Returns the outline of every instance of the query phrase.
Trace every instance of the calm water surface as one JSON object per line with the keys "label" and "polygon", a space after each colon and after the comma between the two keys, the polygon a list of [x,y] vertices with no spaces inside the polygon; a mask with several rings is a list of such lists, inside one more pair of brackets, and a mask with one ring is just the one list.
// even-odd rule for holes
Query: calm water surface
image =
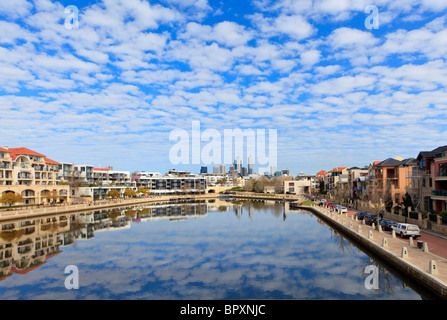
{"label": "calm water surface", "polygon": [[[376,263],[351,243],[337,234],[308,212],[294,211],[285,213],[282,205],[278,204],[221,202],[215,203],[190,204],[127,209],[68,216],[66,220],[54,220],[42,219],[14,225],[2,223],[2,229],[27,230],[13,234],[1,231],[2,264],[3,277],[0,283],[0,299],[291,299],[422,299],[416,291],[379,265],[379,290],[368,290],[365,286],[365,267]],[[75,265],[79,271],[79,290],[67,290],[64,284],[67,276],[64,271],[68,265]]]}

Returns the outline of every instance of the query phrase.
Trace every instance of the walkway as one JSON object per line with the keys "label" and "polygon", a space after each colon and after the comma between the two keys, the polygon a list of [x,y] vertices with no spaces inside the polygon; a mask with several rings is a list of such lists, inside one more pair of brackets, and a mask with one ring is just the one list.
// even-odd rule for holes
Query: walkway
{"label": "walkway", "polygon": [[[316,207],[303,206],[302,209],[309,209],[328,222],[335,225],[341,231],[353,237],[371,250],[371,249],[401,270],[413,278],[420,281],[437,292],[445,298],[447,298],[447,240],[424,232],[419,239],[427,243],[429,250],[427,252],[417,247],[417,240],[410,244],[411,239],[403,239],[398,236],[393,237],[391,232],[387,231],[379,231],[354,219],[355,211],[351,210],[346,214],[340,214],[323,207],[315,206]],[[436,272],[430,273],[429,265],[434,262],[436,265]],[[406,248],[407,255],[403,256],[403,248]],[[386,244],[383,244],[385,238]]]}

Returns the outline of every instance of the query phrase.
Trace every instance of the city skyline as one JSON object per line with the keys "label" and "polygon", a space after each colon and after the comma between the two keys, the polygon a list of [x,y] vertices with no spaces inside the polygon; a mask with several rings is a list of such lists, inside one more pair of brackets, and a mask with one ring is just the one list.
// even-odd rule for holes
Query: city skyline
{"label": "city skyline", "polygon": [[[19,0],[0,2],[0,26],[4,31],[0,37],[0,133],[3,138],[0,146],[24,147],[39,151],[57,161],[100,166],[112,165],[116,170],[166,172],[171,168],[199,173],[202,164],[173,164],[168,157],[174,144],[169,135],[176,129],[191,131],[192,121],[200,121],[203,129],[222,133],[227,129],[258,130],[277,130],[277,170],[288,169],[293,176],[301,172],[311,174],[341,166],[360,167],[394,157],[415,158],[420,150],[431,150],[446,143],[447,97],[447,42],[446,1],[330,1],[254,0],[250,1],[172,0],[147,1],[139,0],[76,0],[70,1]],[[207,164],[209,172],[221,163]]]}

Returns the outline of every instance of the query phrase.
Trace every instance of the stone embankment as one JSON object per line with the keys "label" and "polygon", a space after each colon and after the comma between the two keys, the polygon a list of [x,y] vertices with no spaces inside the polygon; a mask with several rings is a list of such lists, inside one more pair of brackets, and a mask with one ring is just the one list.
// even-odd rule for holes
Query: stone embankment
{"label": "stone embankment", "polygon": [[354,215],[342,214],[323,207],[315,206],[300,206],[299,208],[313,212],[317,217],[348,238],[382,258],[412,279],[432,292],[440,298],[447,299],[447,260],[430,252],[428,243],[423,243],[422,249],[418,246],[416,241],[410,238],[406,244],[401,239],[397,239],[394,232],[390,233],[382,231],[380,227],[365,225],[363,220],[357,220]]}

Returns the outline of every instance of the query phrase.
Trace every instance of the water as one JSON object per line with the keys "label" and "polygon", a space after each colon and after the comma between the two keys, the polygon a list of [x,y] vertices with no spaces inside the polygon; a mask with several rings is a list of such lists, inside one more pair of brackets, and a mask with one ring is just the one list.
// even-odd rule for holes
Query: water
{"label": "water", "polygon": [[[308,212],[294,211],[285,213],[282,204],[219,202],[213,203],[187,204],[172,206],[149,207],[67,216],[66,220],[49,221],[40,218],[20,226],[16,223],[15,229],[28,230],[14,235],[2,232],[0,239],[4,277],[0,284],[0,299],[155,299],[159,300],[210,299],[337,299],[341,300],[390,299],[422,299],[421,295],[352,244]],[[365,273],[365,267],[373,264],[379,267],[378,290],[365,288],[365,280],[369,274]],[[79,271],[79,289],[66,289],[65,280],[71,275],[63,273],[67,265],[74,265]]]}

